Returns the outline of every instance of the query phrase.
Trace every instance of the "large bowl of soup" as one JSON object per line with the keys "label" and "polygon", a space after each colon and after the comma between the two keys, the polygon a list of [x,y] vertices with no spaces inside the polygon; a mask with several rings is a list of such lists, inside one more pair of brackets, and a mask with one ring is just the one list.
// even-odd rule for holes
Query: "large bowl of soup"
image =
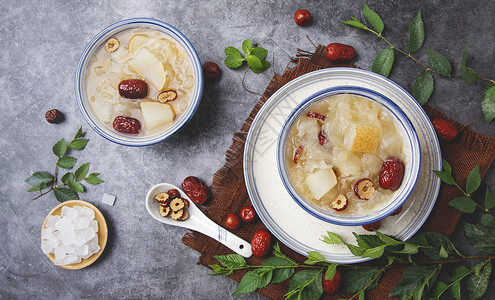
{"label": "large bowl of soup", "polygon": [[374,223],[397,211],[409,197],[417,181],[421,163],[420,146],[418,137],[410,121],[401,109],[390,99],[370,89],[351,86],[340,86],[322,90],[312,95],[303,101],[292,111],[282,127],[277,146],[277,158],[279,173],[285,187],[294,201],[308,213],[324,221],[339,225],[353,226]]}
{"label": "large bowl of soup", "polygon": [[200,61],[194,47],[180,31],[168,24],[154,19],[139,18],[124,20],[111,25],[100,32],[92,39],[82,53],[77,67],[75,79],[75,88],[77,103],[84,118],[95,131],[105,138],[116,143],[129,146],[144,146],[160,142],[172,136],[187,124],[193,116],[200,102],[203,88],[203,76]]}

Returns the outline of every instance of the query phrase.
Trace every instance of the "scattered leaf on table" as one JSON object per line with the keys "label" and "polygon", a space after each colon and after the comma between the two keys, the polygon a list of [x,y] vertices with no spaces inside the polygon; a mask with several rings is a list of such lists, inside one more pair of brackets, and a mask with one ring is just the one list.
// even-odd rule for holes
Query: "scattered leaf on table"
{"label": "scattered leaf on table", "polygon": [[425,36],[424,29],[424,25],[422,19],[421,13],[422,12],[418,11],[418,15],[409,23],[409,53],[413,53],[420,49],[423,44]]}
{"label": "scattered leaf on table", "polygon": [[384,24],[382,20],[378,14],[369,8],[369,7],[364,1],[363,6],[363,14],[364,16],[376,31],[380,34],[382,33],[384,28]]}
{"label": "scattered leaf on table", "polygon": [[429,60],[433,68],[437,71],[442,75],[447,77],[451,74],[451,70],[452,68],[450,63],[445,56],[434,50],[429,47],[427,47],[428,55]]}
{"label": "scattered leaf on table", "polygon": [[434,86],[434,79],[428,70],[424,70],[417,78],[414,84],[412,93],[413,97],[417,100],[420,105],[426,104],[433,92]]}
{"label": "scattered leaf on table", "polygon": [[392,68],[394,61],[394,52],[393,48],[386,48],[379,53],[374,60],[372,66],[372,71],[385,77],[388,77]]}

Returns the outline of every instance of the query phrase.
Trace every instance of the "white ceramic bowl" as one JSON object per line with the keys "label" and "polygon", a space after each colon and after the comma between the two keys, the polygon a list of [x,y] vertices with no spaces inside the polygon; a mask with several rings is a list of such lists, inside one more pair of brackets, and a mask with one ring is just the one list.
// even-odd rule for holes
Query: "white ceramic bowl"
{"label": "white ceramic bowl", "polygon": [[[78,105],[83,116],[90,126],[92,128],[103,137],[111,141],[122,145],[133,146],[144,146],[160,142],[173,135],[187,124],[196,111],[201,99],[203,88],[203,76],[201,64],[198,56],[193,46],[183,34],[175,28],[168,24],[157,20],[144,18],[136,18],[121,21],[111,25],[100,32],[91,40],[84,50],[81,56],[77,67],[75,79],[75,92]],[[91,60],[98,51],[104,47],[107,40],[112,37],[121,32],[139,28],[146,28],[160,31],[166,34],[173,40],[181,45],[186,51],[190,59],[193,66],[195,83],[191,99],[186,111],[178,119],[174,120],[174,124],[170,127],[156,134],[148,136],[137,136],[120,133],[105,126],[102,122],[97,119],[88,102],[86,88],[86,81],[88,70]]]}
{"label": "white ceramic bowl", "polygon": [[[396,211],[406,200],[411,193],[417,181],[421,164],[421,157],[420,146],[417,134],[410,121],[404,113],[392,100],[377,92],[366,88],[354,86],[336,86],[338,87],[327,88],[315,93],[301,102],[289,115],[282,127],[279,137],[277,147],[277,162],[279,171],[283,184],[294,201],[308,213],[324,221],[338,225],[353,226],[368,224],[380,220]],[[285,148],[290,130],[297,119],[313,104],[330,96],[340,94],[353,94],[365,97],[383,106],[392,116],[400,134],[403,138],[405,150],[405,170],[403,180],[398,190],[396,190],[386,206],[379,210],[371,212],[366,215],[360,215],[344,214],[326,210],[316,206],[302,196],[295,188],[288,173],[286,154]]]}

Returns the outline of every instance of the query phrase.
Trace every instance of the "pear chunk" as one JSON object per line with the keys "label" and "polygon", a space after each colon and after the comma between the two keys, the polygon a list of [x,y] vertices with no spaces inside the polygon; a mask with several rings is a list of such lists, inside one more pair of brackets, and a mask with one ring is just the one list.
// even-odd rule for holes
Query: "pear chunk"
{"label": "pear chunk", "polygon": [[148,36],[140,34],[137,34],[132,36],[129,42],[129,52],[131,53],[135,53],[136,51],[137,50],[147,43],[150,39]]}
{"label": "pear chunk", "polygon": [[324,195],[328,193],[337,183],[337,179],[333,169],[322,169],[307,177],[305,181],[306,184],[313,195],[317,200],[321,199]]}
{"label": "pear chunk", "polygon": [[173,122],[175,114],[172,108],[169,104],[164,104],[156,102],[141,102],[140,107],[141,105],[141,112],[145,130],[149,131],[159,127],[167,123]]}
{"label": "pear chunk", "polygon": [[163,64],[155,55],[145,48],[142,48],[136,55],[129,63],[130,70],[137,73],[144,78],[144,80],[148,82],[158,91],[162,90],[166,80],[165,70]]}

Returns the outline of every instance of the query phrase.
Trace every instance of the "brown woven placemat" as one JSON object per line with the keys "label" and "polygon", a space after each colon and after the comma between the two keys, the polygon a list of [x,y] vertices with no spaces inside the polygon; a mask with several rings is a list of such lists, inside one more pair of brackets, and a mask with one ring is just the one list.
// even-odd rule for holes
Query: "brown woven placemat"
{"label": "brown woven placemat", "polygon": [[[297,65],[292,68],[287,68],[282,75],[275,74],[269,84],[261,98],[255,106],[239,132],[234,134],[232,144],[226,153],[226,161],[223,167],[215,173],[211,189],[214,199],[203,209],[204,213],[216,223],[221,224],[225,217],[232,212],[237,212],[244,206],[251,204],[246,188],[243,175],[243,159],[244,147],[248,132],[255,116],[269,97],[282,86],[297,77],[312,71],[338,66],[357,67],[353,64],[345,65],[334,65],[324,57],[324,47],[320,45],[316,49],[314,53],[299,50],[295,61]],[[480,165],[480,173],[484,176],[495,158],[495,138],[479,134],[464,126],[455,142],[445,143],[441,142],[442,157],[450,162],[455,179],[459,182],[466,182],[469,171],[477,165]],[[421,230],[439,232],[451,236],[462,214],[448,205],[450,200],[461,195],[459,190],[455,187],[442,184],[437,202],[428,219]],[[201,253],[198,263],[205,266],[219,263],[212,256],[233,253],[228,248],[208,237],[193,231],[187,233],[182,240],[185,245]],[[387,271],[383,276],[378,286],[367,293],[367,299],[387,299],[390,292],[395,285],[399,283],[403,269],[393,269]],[[289,280],[281,283],[270,285],[257,291],[262,295],[272,299],[284,299],[284,294],[287,293]],[[262,228],[266,228],[259,218],[253,223],[245,225],[232,232],[249,242],[254,232]],[[430,118],[442,117],[451,121],[459,127],[463,126],[431,107],[427,106],[424,109]],[[283,252],[300,263],[306,258],[279,242]],[[239,271],[228,276],[238,282],[242,279],[246,271]],[[253,265],[259,265],[264,259],[252,257],[247,262]],[[330,295],[324,294],[322,299],[337,299],[350,295]]]}

